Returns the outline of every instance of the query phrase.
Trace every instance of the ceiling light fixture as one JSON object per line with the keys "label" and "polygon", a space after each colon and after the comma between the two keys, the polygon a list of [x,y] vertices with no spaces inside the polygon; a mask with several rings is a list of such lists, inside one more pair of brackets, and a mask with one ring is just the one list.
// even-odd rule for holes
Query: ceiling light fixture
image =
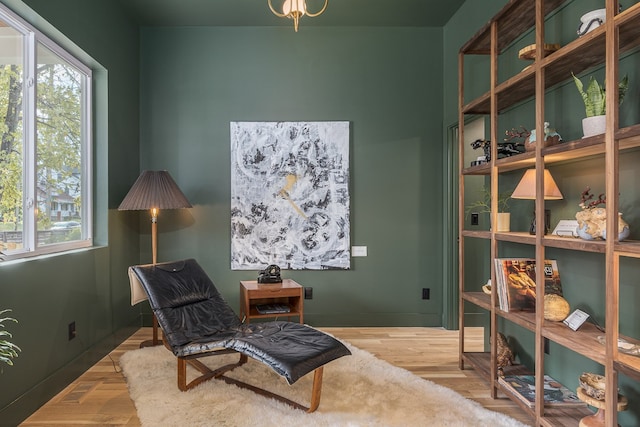
{"label": "ceiling light fixture", "polygon": [[312,17],[320,16],[325,10],[328,4],[328,0],[324,0],[324,3],[322,7],[318,12],[314,13],[309,12],[306,4],[306,0],[284,0],[282,6],[282,13],[278,12],[272,5],[272,0],[268,0],[269,9],[277,16],[283,18],[289,18],[294,20],[294,28],[297,33],[298,30],[299,18],[305,15]]}

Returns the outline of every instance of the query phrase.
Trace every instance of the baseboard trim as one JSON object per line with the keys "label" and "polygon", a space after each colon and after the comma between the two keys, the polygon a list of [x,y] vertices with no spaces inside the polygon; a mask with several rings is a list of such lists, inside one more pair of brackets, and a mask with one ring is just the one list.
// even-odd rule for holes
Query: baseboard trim
{"label": "baseboard trim", "polygon": [[39,383],[5,407],[0,410],[0,426],[17,426],[71,383],[128,338],[139,329],[139,324],[122,328],[90,347],[70,362]]}

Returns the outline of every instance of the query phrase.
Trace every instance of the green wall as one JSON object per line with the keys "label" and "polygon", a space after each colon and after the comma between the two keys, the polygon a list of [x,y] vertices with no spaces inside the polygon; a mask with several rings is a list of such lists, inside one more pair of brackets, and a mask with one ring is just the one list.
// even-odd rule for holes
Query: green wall
{"label": "green wall", "polygon": [[[23,351],[13,367],[5,368],[0,380],[12,386],[0,388],[0,416],[2,426],[17,424],[125,338],[143,319],[148,321],[148,307],[130,307],[126,266],[150,261],[149,219],[145,213],[119,212],[116,208],[142,169],[168,169],[194,205],[194,209],[162,212],[159,225],[159,261],[193,256],[202,263],[234,307],[238,305],[238,280],[255,278],[257,271],[230,271],[230,195],[229,121],[244,120],[348,120],[351,125],[351,244],[368,246],[369,257],[354,258],[349,271],[292,271],[285,274],[314,289],[314,299],[306,302],[306,322],[317,325],[440,325],[442,313],[442,212],[438,202],[442,196],[442,67],[442,29],[435,28],[310,28],[296,35],[288,28],[138,28],[119,3],[106,0],[1,0],[94,69],[96,101],[95,146],[95,249],[0,265],[2,306],[12,308],[20,323],[11,330]],[[67,324],[75,320],[79,337],[67,341]],[[422,287],[431,288],[431,300],[421,300]]]}
{"label": "green wall", "polygon": [[[168,169],[194,206],[192,210],[163,212],[159,221],[159,261],[193,257],[203,265],[230,303],[237,308],[239,280],[256,280],[257,271],[230,271],[230,121],[348,120],[351,128],[351,244],[368,246],[368,258],[353,258],[351,271],[285,271],[284,275],[314,288],[314,298],[305,302],[305,321],[318,326],[392,325],[441,326],[442,300],[442,249],[440,201],[442,180],[441,84],[442,30],[433,28],[309,28],[296,34],[288,28],[219,28],[191,27],[187,28],[142,28],[141,39],[141,160],[143,169]],[[149,259],[148,225],[144,224],[141,245],[143,258]],[[431,300],[421,300],[421,288],[431,288]]]}
{"label": "green wall", "polygon": [[[66,254],[41,257],[20,262],[0,263],[0,307],[13,309],[12,315],[20,321],[11,327],[15,342],[22,350],[13,367],[4,367],[0,377],[0,425],[16,425],[119,343],[140,323],[140,309],[130,307],[126,267],[139,261],[138,218],[114,211],[139,173],[138,115],[139,103],[139,45],[138,28],[121,10],[118,2],[107,0],[84,1],[80,0],[28,0],[0,0],[6,5],[84,61],[94,70],[94,80],[96,121],[94,125],[95,155],[94,175],[95,187],[95,248]],[[67,324],[76,321],[77,338],[70,342],[67,337]]]}
{"label": "green wall", "polygon": [[[605,260],[603,255],[548,248],[545,258],[558,260],[564,294],[573,309],[579,308],[589,313],[596,322],[605,327]],[[596,195],[605,191],[604,157],[596,157],[574,162],[555,164],[549,168],[564,196],[564,200],[547,202],[552,212],[552,228],[561,219],[574,219],[582,191],[589,185]],[[490,0],[482,3],[467,1],[444,28],[444,76],[457,76],[459,48],[498,11],[507,3],[503,0]],[[567,141],[582,137],[581,120],[584,116],[584,107],[573,82],[569,80],[547,92],[545,117]],[[638,239],[640,235],[640,215],[634,207],[640,203],[640,191],[637,184],[640,152],[634,150],[620,155],[620,208],[631,229],[631,239]],[[545,371],[572,389],[577,388],[579,375],[584,371],[603,373],[604,367],[552,342],[548,354],[545,358]],[[635,337],[640,336],[640,326],[636,308],[640,295],[636,284],[640,263],[634,259],[624,259],[621,264],[620,287],[620,333]],[[592,9],[603,7],[600,0],[580,0],[566,3],[546,24],[547,42],[568,43],[576,38],[575,29],[581,15]],[[640,115],[640,76],[637,70],[639,54],[623,55],[621,62],[621,74],[629,74],[630,88],[620,112],[621,126],[638,124]],[[504,319],[499,320],[499,329],[508,336],[516,349],[518,361],[534,369],[535,351],[534,334]],[[472,249],[466,252],[469,263],[465,272],[466,277],[480,288],[490,274],[488,242],[471,241]],[[489,90],[489,63],[487,58],[466,56],[465,61],[472,75],[465,79],[465,91],[473,95],[466,97],[466,102]],[[500,115],[498,123],[498,136],[506,130],[523,125],[531,130],[535,123],[534,101],[528,101],[517,105]],[[505,52],[499,62],[499,82],[519,71],[526,64],[517,58],[517,50],[534,41],[531,34],[526,34]],[[533,202],[513,200],[510,205],[512,231],[527,231],[531,217]],[[444,80],[444,124],[457,122],[457,78]],[[500,242],[498,249],[500,255],[517,257],[535,257],[534,246]],[[474,324],[488,325],[489,319],[487,312],[467,303],[464,318]],[[640,384],[620,373],[620,390],[631,401],[640,395]],[[638,425],[640,421],[640,408],[630,405],[629,411],[619,413],[620,425]],[[523,171],[501,174],[500,191],[513,190]],[[597,67],[584,74],[603,78],[603,67]],[[621,1],[624,9],[634,1]],[[481,181],[485,178],[471,177]],[[468,223],[465,228],[473,229]]]}

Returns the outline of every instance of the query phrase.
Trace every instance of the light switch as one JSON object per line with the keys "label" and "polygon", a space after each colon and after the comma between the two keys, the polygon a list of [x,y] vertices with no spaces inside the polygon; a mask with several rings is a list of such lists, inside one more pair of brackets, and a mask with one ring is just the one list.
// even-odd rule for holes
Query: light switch
{"label": "light switch", "polygon": [[367,255],[367,246],[352,246],[352,256],[355,257],[366,257]]}

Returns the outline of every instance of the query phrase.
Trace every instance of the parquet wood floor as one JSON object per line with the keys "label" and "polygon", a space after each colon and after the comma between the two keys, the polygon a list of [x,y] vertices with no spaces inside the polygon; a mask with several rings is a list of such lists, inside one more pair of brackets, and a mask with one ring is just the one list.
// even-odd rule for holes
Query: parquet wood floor
{"label": "parquet wood floor", "polygon": [[[363,349],[392,364],[408,370],[416,375],[452,389],[466,397],[475,400],[488,409],[504,413],[532,426],[534,422],[522,409],[505,397],[492,399],[487,385],[472,369],[458,370],[458,332],[436,328],[406,327],[376,327],[372,328],[326,328],[322,329]],[[125,380],[117,363],[124,352],[138,348],[141,341],[151,339],[151,328],[142,328],[129,338],[23,422],[20,426],[140,426],[134,406],[129,396]],[[481,328],[467,328],[466,341],[470,351],[482,351],[483,332]]]}

